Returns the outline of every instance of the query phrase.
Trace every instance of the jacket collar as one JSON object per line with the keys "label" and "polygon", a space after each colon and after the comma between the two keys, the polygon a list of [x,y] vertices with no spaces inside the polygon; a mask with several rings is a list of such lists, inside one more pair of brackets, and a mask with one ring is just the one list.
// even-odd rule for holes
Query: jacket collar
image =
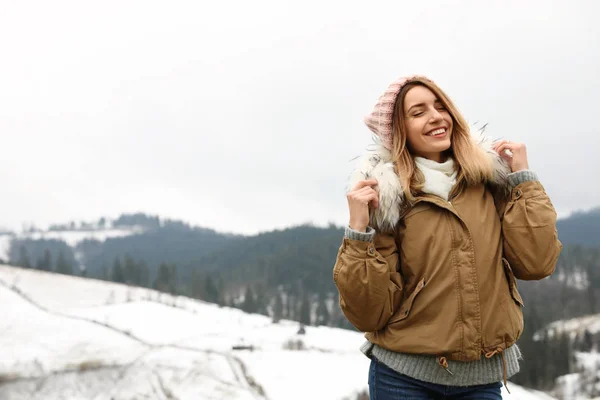
{"label": "jacket collar", "polygon": [[[394,230],[401,217],[402,210],[408,205],[403,192],[400,180],[394,169],[391,151],[385,148],[375,136],[375,143],[368,149],[366,153],[358,158],[357,165],[350,176],[347,188],[348,192],[358,181],[373,178],[378,181],[379,193],[379,208],[371,210],[370,224],[373,228],[386,231]],[[480,132],[472,137],[479,147],[484,150],[492,165],[493,173],[491,184],[504,191],[508,191],[508,175],[511,171],[508,165],[493,149],[494,140]]]}

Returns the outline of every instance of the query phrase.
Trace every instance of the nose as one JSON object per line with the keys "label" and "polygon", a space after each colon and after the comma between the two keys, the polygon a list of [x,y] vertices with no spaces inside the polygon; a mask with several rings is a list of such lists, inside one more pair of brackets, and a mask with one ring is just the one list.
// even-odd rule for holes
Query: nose
{"label": "nose", "polygon": [[443,119],[442,115],[441,114],[438,110],[434,108],[432,111],[431,118],[432,121],[438,121]]}

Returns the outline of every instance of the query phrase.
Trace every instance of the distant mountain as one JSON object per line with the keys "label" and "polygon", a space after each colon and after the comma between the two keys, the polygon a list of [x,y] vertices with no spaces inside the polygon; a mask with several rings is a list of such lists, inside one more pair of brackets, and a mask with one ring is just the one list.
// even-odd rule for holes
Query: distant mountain
{"label": "distant mountain", "polygon": [[[190,267],[192,262],[217,251],[227,244],[235,243],[244,237],[235,235],[219,233],[211,229],[192,226],[182,221],[170,220],[162,220],[158,217],[138,213],[136,214],[124,214],[114,221],[103,218],[94,223],[80,222],[81,223],[55,224],[47,231],[33,229],[20,233],[5,233],[0,235],[0,260],[17,265],[42,269],[49,269],[37,267],[43,263],[46,252],[50,253],[50,264],[55,266],[59,254],[77,271],[85,270],[88,277],[105,278],[109,276],[116,259],[122,259],[127,256],[148,266],[150,274],[154,274],[162,262]],[[200,268],[200,264],[194,263],[194,268]],[[51,265],[50,270],[56,270]]]}
{"label": "distant mountain", "polygon": [[341,228],[333,225],[327,228],[322,228],[304,225],[266,233],[230,242],[221,249],[210,254],[195,263],[212,273],[219,274],[224,281],[245,284],[256,282],[263,282],[267,287],[274,288],[280,285],[297,288],[309,288],[314,292],[329,292],[335,290],[332,280],[332,270],[338,249],[341,244],[343,233]]}
{"label": "distant mountain", "polygon": [[[80,242],[75,249],[82,254],[82,262],[91,273],[96,273],[106,268],[110,269],[113,265],[114,260],[127,255],[138,261],[145,261],[149,266],[151,272],[156,270],[161,262],[173,263],[183,267],[192,266],[192,261],[200,259],[208,255],[219,251],[229,244],[239,242],[243,237],[234,235],[222,234],[210,229],[194,227],[180,221],[166,221],[160,225],[142,232],[122,237],[109,238],[104,241],[93,240],[87,240]],[[202,264],[193,264],[193,268],[201,268]]]}
{"label": "distant mountain", "polygon": [[576,212],[567,218],[561,219],[557,222],[557,227],[560,239],[563,244],[574,245],[580,245],[588,247],[600,247],[600,207],[584,212]]}

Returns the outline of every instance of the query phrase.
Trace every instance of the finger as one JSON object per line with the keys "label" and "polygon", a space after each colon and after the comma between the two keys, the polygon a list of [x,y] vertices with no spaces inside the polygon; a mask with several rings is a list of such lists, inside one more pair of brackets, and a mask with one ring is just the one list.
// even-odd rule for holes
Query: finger
{"label": "finger", "polygon": [[522,147],[522,144],[508,141],[505,141],[507,142],[501,144],[497,147],[497,151],[500,151],[508,149],[512,151],[513,151]]}
{"label": "finger", "polygon": [[379,193],[373,189],[369,187],[366,187],[354,193],[353,194],[352,199],[363,203],[367,203],[373,201],[373,199],[379,200]]}
{"label": "finger", "polygon": [[379,193],[379,192],[378,188],[369,186],[367,186],[363,188],[358,190],[357,193],[364,194],[375,193]]}
{"label": "finger", "polygon": [[498,153],[503,152],[506,150],[506,146],[512,146],[514,143],[509,140],[503,140],[499,142],[498,142],[494,148],[494,150]]}
{"label": "finger", "polygon": [[354,191],[369,186],[374,186],[378,184],[377,180],[373,179],[367,179],[369,180],[364,180],[358,181],[352,189]]}
{"label": "finger", "polygon": [[378,207],[379,201],[379,194],[375,191],[371,189],[371,190],[360,192],[362,193],[356,193],[354,197],[353,198],[354,200],[364,204],[371,204],[376,207]]}
{"label": "finger", "polygon": [[365,195],[360,199],[368,205],[373,207],[374,208],[378,208],[379,206],[379,196],[375,193],[372,193]]}
{"label": "finger", "polygon": [[369,186],[361,188],[355,191],[350,192],[347,197],[353,198],[357,198],[361,197],[375,193],[378,194],[378,191]]}
{"label": "finger", "polygon": [[508,150],[512,153],[518,146],[514,143],[508,142],[509,143],[505,143],[498,147],[497,152],[502,155],[502,154],[506,154],[506,150]]}
{"label": "finger", "polygon": [[499,154],[500,158],[506,161],[511,165],[513,158],[514,157],[510,154],[506,152]]}
{"label": "finger", "polygon": [[369,192],[351,192],[346,195],[348,203],[350,206],[354,203],[367,204],[369,200],[365,199],[369,196]]}
{"label": "finger", "polygon": [[496,142],[495,142],[493,146],[494,150],[497,150],[499,147],[500,146],[507,143],[510,143],[510,141],[506,140],[501,140]]}
{"label": "finger", "polygon": [[514,156],[514,154],[508,146],[504,145],[497,150],[497,151],[500,157],[505,160],[509,162],[511,162]]}

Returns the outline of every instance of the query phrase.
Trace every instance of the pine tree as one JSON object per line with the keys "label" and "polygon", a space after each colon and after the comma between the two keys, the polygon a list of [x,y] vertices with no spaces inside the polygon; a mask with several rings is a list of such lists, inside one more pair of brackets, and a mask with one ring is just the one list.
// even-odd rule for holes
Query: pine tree
{"label": "pine tree", "polygon": [[274,305],[273,312],[273,320],[272,318],[273,323],[277,323],[282,319],[283,313],[283,303],[282,299],[281,294],[278,290],[275,295]]}
{"label": "pine tree", "polygon": [[154,282],[153,287],[154,289],[162,292],[167,291],[168,287],[169,274],[168,265],[163,261],[159,266]]}
{"label": "pine tree", "polygon": [[51,271],[52,269],[52,260],[51,253],[49,249],[45,249],[44,251],[43,264],[43,270],[47,271]]}
{"label": "pine tree", "polygon": [[554,379],[559,376],[565,375],[571,373],[572,358],[573,356],[571,346],[571,341],[568,333],[566,333],[563,331],[557,339],[557,347],[558,349],[556,353],[558,359],[557,362],[557,367],[556,376],[552,377]]}
{"label": "pine tree", "polygon": [[123,272],[124,276],[125,283],[132,285],[140,285],[141,278],[140,275],[139,270],[137,265],[133,259],[130,255],[126,254],[124,260]]}
{"label": "pine tree", "polygon": [[267,302],[266,291],[262,284],[259,284],[255,289],[255,313],[261,314],[264,315],[268,315],[267,308]]}
{"label": "pine tree", "polygon": [[310,304],[309,298],[308,294],[305,293],[302,298],[302,301],[300,309],[300,317],[299,321],[304,325],[309,326],[307,325],[311,325]]}
{"label": "pine tree", "polygon": [[60,250],[56,262],[56,272],[62,274],[69,275],[73,275],[73,271],[71,263],[67,261],[62,250]]}
{"label": "pine tree", "polygon": [[139,278],[139,285],[143,287],[149,287],[149,279],[150,273],[148,265],[144,260],[140,260],[138,264]]}
{"label": "pine tree", "polygon": [[286,303],[286,318],[289,320],[296,320],[296,316],[295,307],[296,302],[295,298],[292,294],[288,292],[287,294]]}
{"label": "pine tree", "polygon": [[191,297],[198,299],[205,299],[204,291],[205,293],[205,281],[202,277],[195,269],[192,273],[190,291]]}
{"label": "pine tree", "polygon": [[581,350],[579,351],[587,352],[591,352],[593,347],[593,339],[592,335],[588,329],[586,329],[583,335],[581,346]]}
{"label": "pine tree", "polygon": [[328,325],[330,321],[330,317],[328,309],[326,304],[325,297],[325,296],[322,292],[319,296],[319,301],[316,313],[316,325]]}
{"label": "pine tree", "polygon": [[21,244],[19,248],[19,258],[17,264],[18,265],[25,268],[31,268],[31,265],[28,253],[26,248],[25,245]]}
{"label": "pine tree", "polygon": [[167,264],[166,262],[162,262],[159,266],[159,268],[153,285],[154,289],[164,292],[172,294],[177,294],[177,269],[176,265],[172,264]]}
{"label": "pine tree", "polygon": [[225,290],[224,283],[222,278],[219,274],[217,280],[217,287],[219,296],[218,297],[217,303],[222,306],[226,305],[225,296]]}
{"label": "pine tree", "polygon": [[[595,314],[598,308],[597,294],[597,290],[600,289],[600,270],[597,265],[598,258],[592,256],[584,262],[588,283],[587,290],[587,294],[588,300],[590,307],[590,313]],[[581,250],[578,246],[573,249],[573,251],[575,254],[575,259],[582,258]]]}
{"label": "pine tree", "polygon": [[116,257],[113,264],[113,268],[112,268],[110,280],[117,283],[125,283],[125,278],[123,268],[120,259]]}
{"label": "pine tree", "polygon": [[52,269],[52,265],[51,254],[49,249],[45,249],[43,257],[38,259],[36,267],[37,269],[45,271],[51,271]]}
{"label": "pine tree", "polygon": [[205,301],[213,303],[217,303],[219,299],[219,294],[218,289],[209,274],[205,279],[204,282],[204,291]]}
{"label": "pine tree", "polygon": [[255,313],[256,311],[256,303],[254,294],[252,289],[250,285],[246,286],[246,291],[244,297],[244,301],[242,305],[242,310],[248,313]]}
{"label": "pine tree", "polygon": [[100,274],[99,278],[102,280],[107,281],[109,280],[109,274],[107,266],[103,263],[100,270]]}
{"label": "pine tree", "polygon": [[177,265],[173,264],[171,264],[169,268],[169,293],[173,295],[178,294],[179,292],[178,284],[178,280]]}

